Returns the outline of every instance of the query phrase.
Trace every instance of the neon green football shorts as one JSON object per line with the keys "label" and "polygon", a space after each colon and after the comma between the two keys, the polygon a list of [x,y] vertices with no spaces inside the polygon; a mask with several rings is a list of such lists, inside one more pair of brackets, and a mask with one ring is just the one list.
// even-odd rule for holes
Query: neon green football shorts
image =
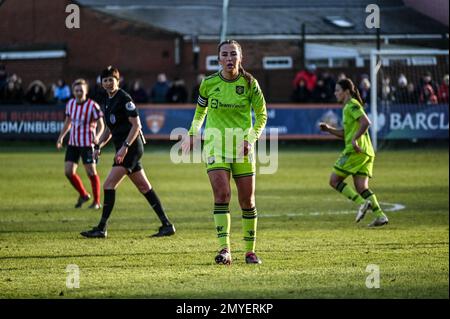
{"label": "neon green football shorts", "polygon": [[206,164],[207,172],[218,170],[225,170],[232,173],[233,178],[236,178],[255,175],[256,170],[256,166],[253,154],[249,154],[239,161],[235,159],[226,159],[225,157],[212,155],[206,158]]}
{"label": "neon green football shorts", "polygon": [[368,155],[363,153],[342,153],[334,165],[333,172],[337,175],[342,177],[346,177],[350,175],[354,176],[356,175],[372,177],[373,165],[374,161],[374,157]]}

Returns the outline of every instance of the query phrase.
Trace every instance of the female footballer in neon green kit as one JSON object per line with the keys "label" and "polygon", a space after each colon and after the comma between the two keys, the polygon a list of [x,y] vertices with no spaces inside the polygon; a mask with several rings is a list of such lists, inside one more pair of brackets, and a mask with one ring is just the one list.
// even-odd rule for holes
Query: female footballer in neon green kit
{"label": "female footballer in neon green kit", "polygon": [[[242,49],[239,43],[233,40],[227,40],[218,45],[218,59],[222,69],[218,72],[205,78],[200,85],[198,102],[192,125],[189,132],[190,138],[185,139],[182,151],[187,152],[192,148],[194,136],[198,133],[208,112],[205,130],[205,148],[210,150],[207,154],[207,170],[214,196],[214,219],[220,246],[218,254],[214,260],[219,264],[230,264],[232,260],[229,240],[230,224],[229,202],[231,197],[230,176],[232,174],[237,187],[239,203],[242,210],[242,222],[246,252],[245,259],[247,264],[261,264],[260,260],[255,253],[255,248],[257,221],[257,213],[255,199],[255,160],[253,154],[253,146],[265,127],[267,119],[266,103],[257,80],[242,68]],[[223,144],[223,140],[207,139],[208,131],[214,130],[226,138],[228,129],[242,129],[245,133],[238,150]],[[255,114],[255,123],[252,127],[251,109]]]}
{"label": "female footballer in neon green kit", "polygon": [[[363,103],[358,90],[350,79],[342,79],[336,84],[335,93],[338,102],[343,104],[343,129],[337,129],[325,123],[320,123],[320,129],[345,140],[345,148],[336,162],[334,166],[333,172],[330,177],[330,186],[338,191],[351,200],[361,205],[356,216],[356,222],[362,220],[369,209],[373,211],[375,218],[368,226],[373,227],[382,226],[388,223],[388,219],[381,209],[376,196],[369,188],[368,182],[372,174],[373,164],[375,156],[368,131],[370,125],[370,121],[362,108]],[[350,175],[352,175],[356,191],[343,181]]]}

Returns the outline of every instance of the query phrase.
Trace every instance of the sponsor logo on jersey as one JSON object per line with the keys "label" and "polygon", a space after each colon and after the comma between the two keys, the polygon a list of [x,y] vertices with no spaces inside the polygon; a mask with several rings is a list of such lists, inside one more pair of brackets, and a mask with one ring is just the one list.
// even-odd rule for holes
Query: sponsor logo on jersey
{"label": "sponsor logo on jersey", "polygon": [[135,104],[134,103],[130,101],[131,102],[129,102],[125,105],[126,109],[126,110],[131,111],[135,110],[136,108]]}
{"label": "sponsor logo on jersey", "polygon": [[219,107],[222,108],[244,108],[247,106],[245,105],[235,104],[223,103],[219,102]]}
{"label": "sponsor logo on jersey", "polygon": [[220,102],[216,99],[212,99],[211,102],[211,108],[217,108],[219,103]]}
{"label": "sponsor logo on jersey", "polygon": [[244,92],[244,86],[236,86],[236,92],[238,95],[242,95]]}

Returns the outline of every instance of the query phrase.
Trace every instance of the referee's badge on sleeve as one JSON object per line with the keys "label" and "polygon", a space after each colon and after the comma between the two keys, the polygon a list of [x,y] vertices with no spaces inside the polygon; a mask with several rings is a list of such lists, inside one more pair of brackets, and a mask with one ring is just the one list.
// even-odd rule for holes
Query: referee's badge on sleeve
{"label": "referee's badge on sleeve", "polygon": [[136,108],[135,104],[134,103],[130,101],[131,102],[129,102],[125,105],[126,109],[126,110],[131,111],[135,110]]}

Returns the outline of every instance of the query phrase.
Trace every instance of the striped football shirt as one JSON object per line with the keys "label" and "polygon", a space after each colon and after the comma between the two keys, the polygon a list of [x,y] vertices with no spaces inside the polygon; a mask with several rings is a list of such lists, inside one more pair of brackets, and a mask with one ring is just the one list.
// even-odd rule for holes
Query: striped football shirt
{"label": "striped football shirt", "polygon": [[103,116],[103,115],[98,104],[91,99],[87,99],[84,103],[78,104],[76,99],[72,98],[67,102],[65,114],[71,119],[71,128],[69,141],[68,145],[79,147],[90,147],[93,143],[93,138],[96,128],[98,119]]}

